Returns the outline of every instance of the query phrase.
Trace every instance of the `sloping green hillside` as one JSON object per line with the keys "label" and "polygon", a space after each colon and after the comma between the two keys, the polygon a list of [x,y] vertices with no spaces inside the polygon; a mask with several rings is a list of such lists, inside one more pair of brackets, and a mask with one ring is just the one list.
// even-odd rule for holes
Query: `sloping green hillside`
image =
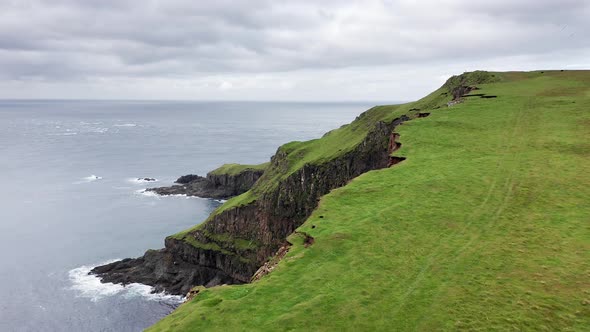
{"label": "sloping green hillside", "polygon": [[[430,112],[431,116],[406,122],[396,130],[403,145],[396,153],[408,159],[392,168],[369,172],[323,197],[318,208],[299,230],[316,238],[310,247],[296,234],[289,239],[294,245],[272,273],[251,284],[217,287],[205,290],[154,326],[152,331],[329,330],[415,330],[424,331],[447,330],[555,330],[590,331],[590,104],[590,71],[547,71],[524,73],[495,73],[497,82],[477,85],[482,89],[470,92],[498,98],[466,97],[464,103],[436,109],[422,101],[421,110]],[[417,104],[400,105],[408,110]],[[441,89],[430,96],[445,93]]]}

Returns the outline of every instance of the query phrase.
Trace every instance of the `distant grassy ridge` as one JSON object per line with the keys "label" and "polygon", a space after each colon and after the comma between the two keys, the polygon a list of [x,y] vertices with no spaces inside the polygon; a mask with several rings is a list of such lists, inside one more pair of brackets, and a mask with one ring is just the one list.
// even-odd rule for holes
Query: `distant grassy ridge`
{"label": "distant grassy ridge", "polygon": [[[590,71],[497,72],[493,83],[479,84],[482,93],[499,96],[494,99],[468,98],[456,106],[436,108],[449,101],[448,87],[443,87],[417,103],[373,108],[361,117],[371,121],[394,118],[416,107],[431,113],[429,117],[410,121],[396,129],[404,146],[395,153],[408,159],[392,168],[368,172],[323,197],[318,208],[298,230],[315,237],[315,243],[307,248],[300,236],[294,235],[289,239],[294,245],[272,273],[251,284],[216,287],[201,291],[197,296],[152,327],[150,331],[242,331],[246,330],[399,331],[515,330],[522,331],[588,331],[590,327],[590,120]],[[291,143],[282,147],[299,156],[285,168],[286,173],[306,162],[318,162],[350,147],[368,127],[368,122],[348,125],[326,135],[323,142]],[[231,207],[253,199],[272,182],[263,185],[227,203]],[[266,181],[279,181],[283,175],[269,173]]]}

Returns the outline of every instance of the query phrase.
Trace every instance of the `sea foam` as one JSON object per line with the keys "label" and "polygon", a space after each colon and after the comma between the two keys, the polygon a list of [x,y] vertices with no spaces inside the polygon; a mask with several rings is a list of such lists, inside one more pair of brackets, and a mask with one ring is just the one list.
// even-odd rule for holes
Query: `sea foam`
{"label": "sea foam", "polygon": [[189,196],[185,194],[164,195],[160,195],[154,191],[149,191],[145,189],[141,189],[134,191],[138,194],[145,196],[158,198],[175,197],[181,197],[189,199],[190,198],[199,198],[201,197],[193,196]]}
{"label": "sea foam", "polygon": [[144,178],[128,178],[127,181],[128,182],[135,184],[140,184],[149,183],[158,182],[158,179],[153,178],[153,180],[149,181]]}
{"label": "sea foam", "polygon": [[139,189],[134,192],[140,195],[151,197],[154,197],[159,198],[164,196],[159,195],[155,192],[153,191],[149,191],[145,189]]}
{"label": "sea foam", "polygon": [[104,179],[102,177],[94,175],[90,175],[90,176],[85,177],[78,181],[73,183],[76,184],[87,183],[96,181]]}
{"label": "sea foam", "polygon": [[[95,302],[107,297],[118,295],[127,298],[142,297],[148,300],[157,301],[162,301],[172,303],[182,303],[185,297],[161,293],[152,293],[153,289],[151,286],[137,283],[133,283],[125,286],[111,283],[102,283],[97,276],[88,274],[95,266],[82,266],[69,271],[69,279],[72,284],[70,288],[75,291],[79,297],[89,298],[90,300]],[[98,264],[101,265],[111,263],[117,261],[117,259]]]}

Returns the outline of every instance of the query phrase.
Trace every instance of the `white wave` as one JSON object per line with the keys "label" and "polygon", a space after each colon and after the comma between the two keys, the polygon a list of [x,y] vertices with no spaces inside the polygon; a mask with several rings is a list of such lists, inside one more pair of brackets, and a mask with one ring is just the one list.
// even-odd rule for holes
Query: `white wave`
{"label": "white wave", "polygon": [[85,180],[89,182],[100,180],[102,179],[102,177],[94,175],[91,175],[82,179]]}
{"label": "white wave", "polygon": [[179,197],[189,199],[207,199],[196,196],[191,196],[184,194],[163,195],[161,195],[153,191],[149,191],[145,189],[140,189],[135,191],[136,193],[144,196],[160,198]]}
{"label": "white wave", "polygon": [[214,200],[220,203],[224,203],[228,201],[225,199],[216,199]]}
{"label": "white wave", "polygon": [[126,123],[124,124],[116,124],[113,126],[118,127],[136,127],[137,125],[133,123]]}
{"label": "white wave", "polygon": [[[152,293],[153,287],[137,283],[133,283],[125,286],[111,283],[102,283],[97,276],[88,274],[94,267],[85,265],[69,271],[69,279],[72,284],[71,289],[77,292],[79,297],[83,297],[88,298],[95,302],[103,298],[117,295],[121,295],[126,298],[132,298],[140,296],[148,300],[180,303],[184,301],[184,297],[162,293]],[[117,261],[117,259],[105,262],[99,265],[111,263]]]}
{"label": "white wave", "polygon": [[50,136],[69,136],[76,135],[79,133],[75,132],[65,132],[61,133],[53,133],[47,134]]}
{"label": "white wave", "polygon": [[84,177],[79,181],[73,183],[76,184],[87,183],[92,182],[103,179],[102,178],[102,177],[94,175],[89,175],[91,176]]}
{"label": "white wave", "polygon": [[127,181],[128,182],[132,183],[137,184],[149,183],[158,182],[158,179],[153,178],[149,178],[154,180],[149,181],[144,178],[128,178]]}
{"label": "white wave", "polygon": [[180,197],[188,199],[208,199],[210,198],[205,198],[197,196],[184,194],[174,194],[170,195],[157,195],[160,197]]}
{"label": "white wave", "polygon": [[122,295],[126,298],[131,298],[135,297],[140,296],[148,300],[155,301],[162,301],[176,303],[181,303],[185,301],[185,297],[176,295],[167,294],[163,292],[159,293],[152,293],[154,288],[151,286],[137,283],[133,283],[128,285],[124,287],[126,292]]}
{"label": "white wave", "polygon": [[88,132],[95,133],[104,133],[108,131],[110,129],[108,128],[92,128],[88,130]]}
{"label": "white wave", "polygon": [[184,194],[174,194],[172,195],[166,195],[166,197],[181,197],[187,199],[204,199],[202,198],[197,196],[189,195],[191,196]]}
{"label": "white wave", "polygon": [[149,191],[145,189],[140,189],[135,191],[136,193],[144,196],[153,197],[159,198],[163,196],[158,195],[157,193],[153,191]]}
{"label": "white wave", "polygon": [[[77,268],[76,268],[69,271],[69,278],[72,283],[71,289],[79,292],[79,296],[89,298],[94,301],[96,301],[106,296],[111,296],[119,293],[124,290],[124,286],[110,283],[101,283],[99,278],[93,275],[87,274],[92,270],[93,266],[82,266]],[[103,264],[108,264],[117,260],[112,260]]]}

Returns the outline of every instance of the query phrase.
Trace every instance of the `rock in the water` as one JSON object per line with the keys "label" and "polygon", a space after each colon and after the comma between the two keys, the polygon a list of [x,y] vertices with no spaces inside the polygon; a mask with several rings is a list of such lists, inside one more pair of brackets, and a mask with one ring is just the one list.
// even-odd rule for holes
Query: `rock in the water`
{"label": "rock in the water", "polygon": [[182,184],[187,184],[194,181],[201,179],[205,179],[204,178],[198,175],[190,174],[186,175],[184,175],[178,178],[175,182],[175,183]]}
{"label": "rock in the water", "polygon": [[199,266],[176,259],[170,250],[162,249],[160,250],[149,250],[141,257],[134,259],[128,258],[92,269],[89,273],[98,276],[102,282],[111,282],[126,285],[132,283],[140,283],[153,286],[153,293],[159,293],[164,291],[174,295],[186,295],[194,285],[204,285],[210,287],[226,283],[231,284],[240,283],[240,281],[233,279],[220,270]]}

